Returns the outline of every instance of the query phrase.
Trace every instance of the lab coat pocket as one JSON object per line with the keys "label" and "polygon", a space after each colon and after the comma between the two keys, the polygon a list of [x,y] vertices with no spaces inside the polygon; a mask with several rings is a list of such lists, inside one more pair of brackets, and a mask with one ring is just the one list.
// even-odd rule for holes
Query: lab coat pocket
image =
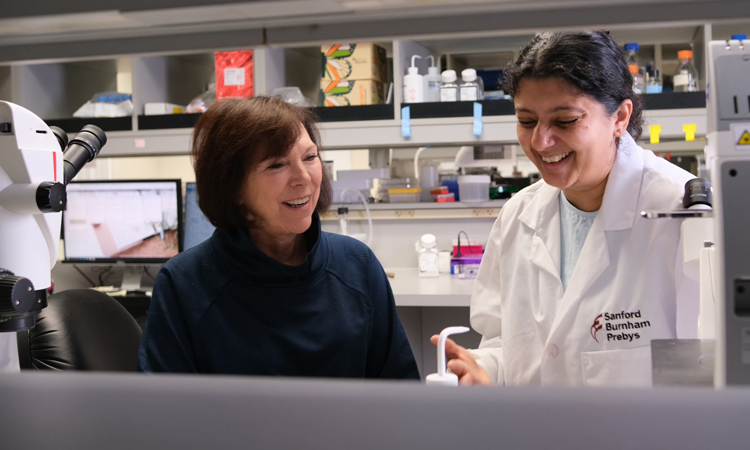
{"label": "lab coat pocket", "polygon": [[581,353],[582,370],[585,384],[589,386],[616,386],[639,387],[650,387],[652,383],[652,374],[651,351],[650,346],[605,351],[585,352]]}

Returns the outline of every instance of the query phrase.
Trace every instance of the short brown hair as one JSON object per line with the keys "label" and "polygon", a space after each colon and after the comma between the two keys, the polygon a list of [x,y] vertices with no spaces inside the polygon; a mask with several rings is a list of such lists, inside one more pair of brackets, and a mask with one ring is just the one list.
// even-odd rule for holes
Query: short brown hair
{"label": "short brown hair", "polygon": [[[320,140],[315,116],[311,111],[285,102],[279,98],[261,96],[245,99],[226,99],[218,101],[204,112],[194,128],[192,148],[192,161],[196,176],[196,187],[200,208],[211,223],[218,228],[253,227],[252,222],[247,217],[247,209],[237,201],[246,177],[261,162],[273,158],[286,156],[298,139],[301,132],[300,125],[304,127],[313,143],[320,149]],[[323,168],[319,199],[315,209],[320,213],[327,211],[332,201],[332,189],[325,168]]]}

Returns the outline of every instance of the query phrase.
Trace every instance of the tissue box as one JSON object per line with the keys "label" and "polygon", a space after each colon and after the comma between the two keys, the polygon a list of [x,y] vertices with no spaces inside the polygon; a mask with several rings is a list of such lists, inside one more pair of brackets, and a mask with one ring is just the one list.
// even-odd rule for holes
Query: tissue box
{"label": "tissue box", "polygon": [[322,70],[321,79],[330,81],[341,80],[373,80],[384,83],[388,81],[386,52],[384,48],[371,43],[359,43],[357,44],[341,44],[325,45],[321,47],[322,63]]}
{"label": "tissue box", "polygon": [[242,50],[240,51],[216,52],[215,57],[216,93],[217,100],[219,99],[235,97],[243,98],[252,97],[254,93],[253,72],[253,50]]}
{"label": "tissue box", "polygon": [[335,81],[321,80],[321,102],[323,106],[331,107],[338,106],[355,106],[364,105],[383,104],[385,99],[385,88],[383,84],[373,80],[343,80]]}

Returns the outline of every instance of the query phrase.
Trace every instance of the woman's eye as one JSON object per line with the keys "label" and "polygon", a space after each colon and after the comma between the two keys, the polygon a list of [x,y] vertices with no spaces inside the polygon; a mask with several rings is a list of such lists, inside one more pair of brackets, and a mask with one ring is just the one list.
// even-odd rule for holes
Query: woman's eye
{"label": "woman's eye", "polygon": [[311,161],[315,160],[318,156],[317,154],[312,154],[314,155],[310,155],[307,157],[306,158],[307,161]]}
{"label": "woman's eye", "polygon": [[563,127],[567,127],[572,125],[578,121],[578,118],[574,118],[576,119],[568,120],[560,120],[556,121],[556,124],[559,126]]}
{"label": "woman's eye", "polygon": [[281,163],[275,163],[268,166],[268,169],[277,169],[282,167],[284,165]]}
{"label": "woman's eye", "polygon": [[534,126],[536,125],[536,121],[530,120],[519,120],[518,122],[521,126],[529,128]]}

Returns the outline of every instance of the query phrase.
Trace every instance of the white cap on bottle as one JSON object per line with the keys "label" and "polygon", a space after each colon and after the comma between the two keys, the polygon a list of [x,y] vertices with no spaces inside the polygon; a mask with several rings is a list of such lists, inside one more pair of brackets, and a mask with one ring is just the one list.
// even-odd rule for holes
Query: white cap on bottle
{"label": "white cap on bottle", "polygon": [[452,334],[464,333],[469,331],[469,327],[449,327],[444,329],[443,329],[439,336],[437,348],[438,364],[438,372],[428,375],[426,379],[426,385],[458,386],[458,377],[454,374],[446,372],[445,344],[447,337]]}
{"label": "white cap on bottle", "polygon": [[477,74],[475,69],[468,68],[470,69],[466,69],[461,72],[462,78],[463,81],[468,82],[475,81],[477,78]]}
{"label": "white cap on bottle", "polygon": [[432,248],[436,246],[436,236],[433,234],[424,234],[421,238],[421,245],[425,248]]}
{"label": "white cap on bottle", "polygon": [[455,71],[453,70],[444,70],[441,75],[443,83],[451,83],[456,81],[457,79],[457,75]]}

